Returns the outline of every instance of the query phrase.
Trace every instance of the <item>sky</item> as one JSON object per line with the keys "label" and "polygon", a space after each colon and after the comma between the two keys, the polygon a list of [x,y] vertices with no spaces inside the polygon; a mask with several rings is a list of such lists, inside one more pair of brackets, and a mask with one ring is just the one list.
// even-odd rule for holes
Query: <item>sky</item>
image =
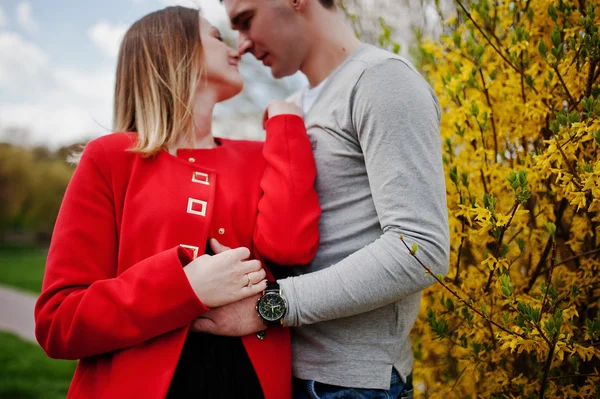
{"label": "sky", "polygon": [[[169,5],[182,5],[201,8],[204,16],[228,35],[234,35],[228,28],[227,16],[219,0],[114,0],[92,1],[62,0],[0,0],[0,141],[44,145],[55,148],[109,133],[112,125],[112,103],[116,58],[121,38],[130,25],[144,15]],[[215,115],[232,115],[241,104],[237,99],[216,108]],[[297,75],[284,81],[285,87],[294,90],[305,84],[304,78]],[[246,90],[258,95],[259,102],[268,103],[268,92],[248,84]],[[241,66],[242,74],[247,75],[243,68],[264,68],[246,54]],[[2,132],[14,132],[9,136]]]}

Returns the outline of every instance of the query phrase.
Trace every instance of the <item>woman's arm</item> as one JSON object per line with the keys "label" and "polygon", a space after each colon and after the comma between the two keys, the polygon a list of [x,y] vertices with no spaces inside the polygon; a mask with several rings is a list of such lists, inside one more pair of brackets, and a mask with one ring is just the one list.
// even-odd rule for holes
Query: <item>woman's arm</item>
{"label": "woman's arm", "polygon": [[266,123],[267,136],[263,152],[267,164],[261,183],[263,194],[258,206],[257,224],[254,233],[254,244],[261,257],[280,265],[299,265],[309,263],[315,255],[318,248],[319,239],[318,220],[321,212],[315,188],[316,169],[311,146],[302,118],[296,115],[282,114],[270,118]]}
{"label": "woman's arm", "polygon": [[42,293],[35,307],[36,338],[49,357],[76,359],[128,347],[184,326],[207,310],[190,285],[183,268],[192,259],[186,251],[177,247],[160,253],[132,266],[117,277],[117,252],[119,245],[135,245],[135,243],[119,243],[116,223],[112,182],[108,161],[101,143],[94,141],[87,146],[66,192],[56,224],[47,261]]}

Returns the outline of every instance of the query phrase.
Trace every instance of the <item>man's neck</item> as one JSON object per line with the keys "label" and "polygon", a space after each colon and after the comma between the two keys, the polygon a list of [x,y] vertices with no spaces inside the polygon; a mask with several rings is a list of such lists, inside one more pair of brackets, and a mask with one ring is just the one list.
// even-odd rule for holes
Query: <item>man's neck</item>
{"label": "man's neck", "polygon": [[316,87],[324,80],[356,50],[361,44],[352,31],[338,16],[334,16],[329,20],[320,22],[318,26],[323,27],[327,26],[327,29],[316,30],[312,36],[313,44],[308,56],[300,69],[307,77],[311,88]]}

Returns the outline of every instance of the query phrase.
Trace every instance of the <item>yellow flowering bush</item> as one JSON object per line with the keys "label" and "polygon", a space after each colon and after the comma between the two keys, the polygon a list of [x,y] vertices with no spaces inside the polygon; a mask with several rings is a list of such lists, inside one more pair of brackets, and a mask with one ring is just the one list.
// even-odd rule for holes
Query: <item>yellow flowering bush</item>
{"label": "yellow flowering bush", "polygon": [[[412,334],[416,362],[414,371],[417,391],[425,398],[600,398],[600,120],[600,37],[600,4],[587,0],[484,0],[464,4],[457,1],[457,14],[443,22],[446,34],[440,40],[421,42],[422,69],[438,96],[443,111],[442,130],[451,236],[451,262],[449,274],[423,295],[422,311]],[[406,248],[418,259],[419,251],[406,241]]]}

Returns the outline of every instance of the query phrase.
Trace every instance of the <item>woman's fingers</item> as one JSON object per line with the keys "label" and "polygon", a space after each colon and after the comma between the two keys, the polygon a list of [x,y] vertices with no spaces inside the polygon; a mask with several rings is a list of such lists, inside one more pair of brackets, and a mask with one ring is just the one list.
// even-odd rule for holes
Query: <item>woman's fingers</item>
{"label": "woman's fingers", "polygon": [[253,284],[249,286],[248,285],[243,287],[240,292],[242,296],[242,298],[245,298],[249,296],[255,295],[262,292],[266,289],[267,285],[267,281],[268,280],[264,279],[255,284]]}
{"label": "woman's fingers", "polygon": [[256,284],[266,278],[266,272],[264,269],[260,269],[260,270],[252,272],[245,274],[244,282],[246,286],[248,286]]}
{"label": "woman's fingers", "polygon": [[263,268],[261,262],[257,260],[249,260],[242,262],[242,264],[241,271],[245,274],[246,274],[260,270]]}
{"label": "woman's fingers", "polygon": [[231,248],[221,244],[217,239],[213,238],[210,241],[210,246],[214,254],[219,254],[226,251],[231,249]]}

